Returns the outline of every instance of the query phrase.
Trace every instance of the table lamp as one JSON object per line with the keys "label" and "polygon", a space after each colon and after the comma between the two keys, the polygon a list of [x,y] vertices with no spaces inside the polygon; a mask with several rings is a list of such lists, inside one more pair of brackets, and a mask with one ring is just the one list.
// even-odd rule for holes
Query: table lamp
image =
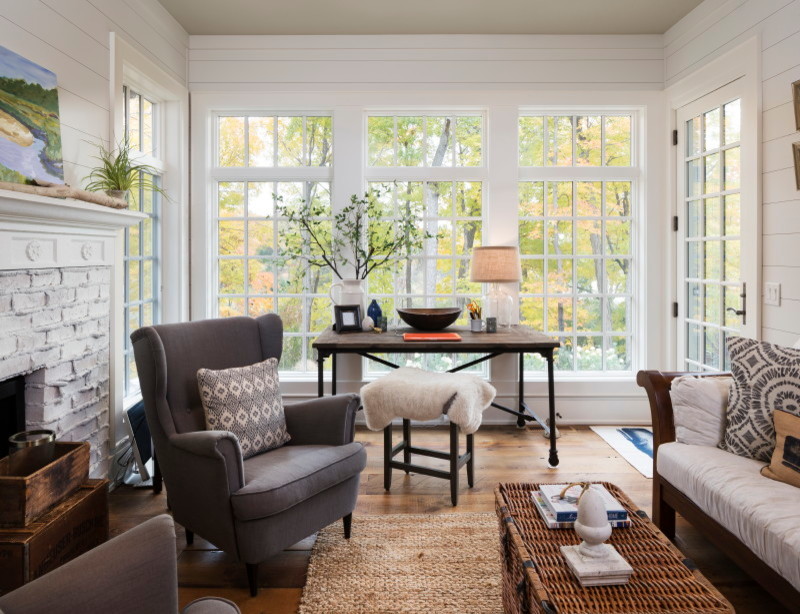
{"label": "table lamp", "polygon": [[514,302],[512,296],[499,284],[505,282],[519,282],[521,278],[521,271],[519,253],[517,247],[507,246],[488,246],[474,248],[471,269],[471,281],[478,282],[487,282],[491,284],[489,293],[487,297],[487,316],[497,318],[497,326],[508,327],[511,323]]}

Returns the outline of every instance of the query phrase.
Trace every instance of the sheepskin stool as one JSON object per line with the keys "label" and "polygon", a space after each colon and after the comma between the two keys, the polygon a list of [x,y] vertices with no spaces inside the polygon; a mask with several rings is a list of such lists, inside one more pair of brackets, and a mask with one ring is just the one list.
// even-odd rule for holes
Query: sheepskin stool
{"label": "sheepskin stool", "polygon": [[[490,406],[496,395],[495,388],[476,375],[460,373],[435,373],[409,367],[401,367],[363,387],[360,392],[367,425],[372,431],[384,430],[384,487],[389,492],[391,485],[392,469],[403,469],[408,475],[410,471],[450,481],[452,506],[458,504],[459,471],[466,463],[468,484],[471,488],[474,483],[474,434],[481,424],[483,411]],[[411,446],[410,420],[422,421],[438,419],[443,414],[448,417],[450,424],[450,453]],[[410,463],[412,454],[431,457],[449,461],[449,471],[434,469]],[[392,438],[392,420],[396,418],[402,418],[403,439],[393,447]],[[459,427],[466,435],[466,454],[459,455]],[[393,459],[399,452],[403,451],[403,462]]]}

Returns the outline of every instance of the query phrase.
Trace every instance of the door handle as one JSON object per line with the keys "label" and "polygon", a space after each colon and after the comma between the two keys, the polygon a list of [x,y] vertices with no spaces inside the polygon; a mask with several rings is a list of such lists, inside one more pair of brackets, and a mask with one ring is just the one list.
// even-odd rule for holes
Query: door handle
{"label": "door handle", "polygon": [[726,308],[726,312],[731,312],[738,316],[742,317],[742,324],[745,325],[746,323],[746,283],[742,283],[742,291],[740,295],[741,301],[741,309],[738,310],[732,307]]}

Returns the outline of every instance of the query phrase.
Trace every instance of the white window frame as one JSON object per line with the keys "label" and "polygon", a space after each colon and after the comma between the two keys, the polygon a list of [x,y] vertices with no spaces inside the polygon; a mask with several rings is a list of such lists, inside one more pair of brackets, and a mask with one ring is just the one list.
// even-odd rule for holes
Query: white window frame
{"label": "white window frame", "polygon": [[[558,371],[558,379],[615,378],[629,378],[643,366],[644,338],[640,311],[643,304],[641,277],[645,255],[643,236],[642,210],[646,207],[643,164],[643,120],[640,109],[623,105],[617,106],[602,106],[593,107],[587,106],[574,107],[560,106],[538,107],[522,107],[518,117],[533,116],[631,116],[631,166],[519,166],[519,137],[517,136],[518,185],[523,182],[561,182],[599,182],[630,181],[632,202],[631,220],[631,271],[629,275],[629,289],[626,295],[630,299],[629,329],[631,369],[627,371]],[[592,333],[582,333],[575,330],[563,334],[576,338],[580,336],[599,336]],[[604,277],[600,293],[585,296],[606,298],[607,294]],[[575,165],[575,123],[573,120],[572,141],[572,158]],[[574,293],[553,296],[557,298],[572,297],[573,303],[579,295]],[[525,371],[532,378],[542,377],[542,371]],[[604,337],[618,336],[604,330],[598,334]],[[573,222],[584,218],[572,215]],[[523,218],[517,215],[517,227]],[[576,230],[573,225],[573,245]],[[546,328],[547,314],[545,310],[544,320]],[[545,215],[542,219],[546,222],[549,216]],[[569,258],[574,261],[577,256],[573,255]],[[601,219],[605,223],[605,214]],[[573,203],[575,198],[573,186]]]}
{"label": "white window frame", "polygon": [[[481,183],[481,214],[480,218],[482,241],[485,245],[485,228],[489,203],[489,193],[487,187],[489,180],[486,145],[487,109],[465,109],[461,108],[432,110],[428,108],[406,108],[373,111],[367,108],[364,112],[362,137],[365,155],[364,164],[365,189],[368,190],[373,183],[390,183],[394,181],[423,183],[423,190],[427,191],[427,183],[444,182],[455,184],[461,182],[470,182]],[[427,149],[422,159],[426,162],[423,166],[370,166],[368,158],[368,118],[377,116],[392,117],[446,117],[477,116],[481,118],[481,166],[455,166],[455,148],[453,148],[453,165],[437,167],[427,166]],[[376,298],[392,298],[398,306],[401,299],[422,299],[426,306],[434,306],[435,294],[400,294],[392,293],[391,295],[375,294]],[[375,378],[382,373],[373,362],[363,359],[362,370],[366,379]],[[418,258],[424,262],[435,262],[438,258],[437,254],[426,254]],[[454,212],[451,218],[425,217],[425,221],[437,221],[441,219],[447,219],[455,222],[459,217],[455,215],[455,199]],[[481,363],[475,371],[487,376],[487,363]],[[428,266],[423,266],[424,288],[428,287]],[[433,243],[435,250],[435,239],[426,240],[425,250]],[[397,320],[396,314],[387,314],[389,321]],[[427,130],[423,137],[423,145],[427,148]],[[452,255],[454,263],[463,260]],[[462,295],[439,295],[460,298]],[[480,296],[468,297],[482,299],[483,291]],[[461,356],[462,362],[467,360],[466,356]],[[475,218],[462,218],[468,221]]]}
{"label": "white window frame", "polygon": [[[123,322],[124,330],[123,375],[124,407],[130,407],[141,398],[140,387],[134,387],[129,379],[128,365],[133,353],[130,336],[133,331],[130,326],[130,311],[132,307],[139,307],[139,321],[142,322],[142,311],[146,303],[151,303],[153,307],[153,324],[160,324],[162,314],[162,257],[161,253],[162,221],[161,215],[162,205],[162,196],[153,189],[153,211],[148,215],[152,221],[153,239],[150,256],[145,256],[143,236],[144,221],[138,223],[141,250],[139,256],[131,257],[129,244],[131,228],[126,228],[124,232],[124,311]],[[161,109],[162,101],[138,89],[134,86],[124,83],[123,88],[124,107],[123,134],[126,138],[129,119],[130,91],[139,96],[140,109],[145,98],[153,105],[153,155],[143,153],[139,150],[133,150],[131,156],[134,163],[150,165],[154,170],[153,179],[157,185],[161,185],[166,166],[165,162],[155,154],[159,153],[164,131]],[[130,302],[128,269],[132,261],[139,261],[139,300]],[[152,299],[143,300],[144,261],[152,261],[153,271]],[[139,185],[137,194],[128,197],[137,199],[141,208],[146,190]],[[139,124],[140,140],[142,131],[142,118],[140,113]]]}
{"label": "white window frame", "polygon": [[[738,96],[741,101],[741,219],[740,245],[741,279],[747,284],[746,312],[748,320],[741,330],[742,335],[756,339],[762,338],[762,232],[761,115],[761,45],[758,37],[751,37],[733,49],[682,79],[666,90],[670,129],[682,131],[677,123],[679,110],[704,96],[735,82]],[[678,318],[670,318],[668,329],[667,362],[678,370],[686,368],[679,342],[685,316],[686,307],[679,281],[681,274],[680,254],[683,247],[679,233],[671,232],[669,247],[670,251],[668,278],[671,282],[671,301],[678,304]],[[669,174],[666,190],[670,205],[670,215],[681,218],[683,214],[683,183],[682,170],[678,167],[675,146],[670,142],[666,149]],[[683,141],[676,147],[681,148],[686,145]]]}
{"label": "white window frame", "polygon": [[[213,318],[210,302],[212,263],[210,257],[214,199],[209,178],[213,165],[213,112],[235,113],[264,111],[267,100],[270,108],[316,114],[333,110],[335,145],[333,193],[334,212],[347,205],[351,194],[363,193],[367,183],[364,115],[387,110],[399,114],[426,109],[441,110],[440,115],[459,109],[466,112],[485,111],[487,120],[483,139],[487,178],[484,189],[483,244],[516,245],[518,237],[518,113],[534,111],[584,112],[586,99],[592,100],[592,111],[637,111],[643,126],[636,139],[643,171],[639,186],[640,207],[639,230],[648,240],[640,242],[637,300],[641,307],[636,330],[641,348],[641,364],[664,364],[669,338],[663,324],[669,319],[669,289],[664,287],[668,263],[664,256],[670,242],[670,211],[663,203],[668,184],[663,170],[668,162],[665,131],[667,112],[662,91],[508,89],[478,86],[456,90],[433,89],[417,84],[366,91],[345,84],[324,90],[290,88],[269,84],[256,91],[194,91],[192,97],[192,304],[191,319]],[[587,424],[647,423],[646,401],[631,375],[558,373],[559,410],[569,422]],[[508,355],[492,359],[490,366],[491,380],[501,399],[511,400],[516,394],[517,361]],[[356,393],[366,381],[360,358],[343,357],[337,363],[338,391]],[[317,396],[316,376],[298,378],[281,377],[282,393],[288,402]],[[536,371],[526,375],[528,403],[546,403],[546,387],[542,387],[544,375]],[[484,420],[494,423],[508,423],[507,417],[489,410]],[[506,289],[516,297],[515,284],[506,284]],[[329,391],[329,379],[326,375],[325,392]],[[339,138],[348,133],[359,138]]]}
{"label": "white window frame", "polygon": [[[189,302],[188,213],[188,92],[185,86],[144,55],[120,33],[110,33],[111,70],[109,85],[111,94],[110,100],[108,143],[112,148],[124,139],[124,123],[125,103],[122,86],[127,86],[160,104],[160,118],[157,138],[159,159],[134,152],[134,158],[139,162],[152,165],[162,172],[161,186],[170,196],[161,209],[161,230],[158,242],[158,254],[160,259],[159,276],[161,298],[158,311],[158,322],[181,322],[187,319]],[[124,449],[127,437],[123,422],[124,410],[139,400],[141,395],[124,396],[125,324],[124,240],[119,240],[112,283],[112,309],[110,327],[110,396],[113,416],[110,420],[110,438],[114,443],[113,455]]]}
{"label": "white window frame", "polygon": [[[218,263],[220,259],[217,226],[220,220],[245,220],[245,241],[247,241],[247,221],[249,219],[245,203],[245,215],[241,218],[220,218],[218,203],[218,184],[222,182],[245,182],[245,198],[247,198],[247,182],[305,182],[327,183],[333,193],[334,166],[278,166],[260,167],[248,166],[247,143],[248,123],[246,117],[333,117],[333,111],[311,110],[285,110],[265,107],[260,109],[220,110],[210,112],[211,146],[210,156],[212,163],[208,176],[209,204],[209,245],[210,251],[209,284],[208,309],[211,317],[218,317],[219,287]],[[219,121],[220,117],[245,117],[245,167],[219,167]],[[285,337],[302,337],[302,355],[308,363],[308,344],[318,333],[307,332],[309,327],[304,315],[300,332],[284,332]],[[280,375],[286,379],[310,379],[317,371],[310,369],[302,371],[282,370]],[[276,282],[276,289],[272,296],[277,300],[281,298],[297,298],[296,294],[282,294],[278,291]],[[305,287],[300,301],[323,297],[327,294],[305,294]],[[275,215],[269,219],[276,223],[286,218]],[[305,121],[304,123],[303,155],[306,156]],[[241,295],[247,302],[247,277],[245,277],[245,292]],[[241,257],[246,263],[249,257],[245,255]],[[332,132],[335,143],[335,126]],[[274,136],[277,144],[277,129]],[[334,144],[334,164],[336,156]]]}

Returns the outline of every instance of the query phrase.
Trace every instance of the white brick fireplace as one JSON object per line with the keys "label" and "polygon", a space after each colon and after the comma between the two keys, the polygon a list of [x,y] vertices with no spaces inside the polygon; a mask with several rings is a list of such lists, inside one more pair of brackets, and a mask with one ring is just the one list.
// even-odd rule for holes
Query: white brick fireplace
{"label": "white brick fireplace", "polygon": [[114,285],[114,267],[119,258],[123,228],[137,223],[143,216],[138,213],[108,208],[72,200],[64,200],[0,190],[0,381],[22,375],[25,379],[25,427],[54,429],[59,439],[91,442],[91,474],[98,477],[107,475],[115,434],[109,392],[110,332],[118,292]]}

